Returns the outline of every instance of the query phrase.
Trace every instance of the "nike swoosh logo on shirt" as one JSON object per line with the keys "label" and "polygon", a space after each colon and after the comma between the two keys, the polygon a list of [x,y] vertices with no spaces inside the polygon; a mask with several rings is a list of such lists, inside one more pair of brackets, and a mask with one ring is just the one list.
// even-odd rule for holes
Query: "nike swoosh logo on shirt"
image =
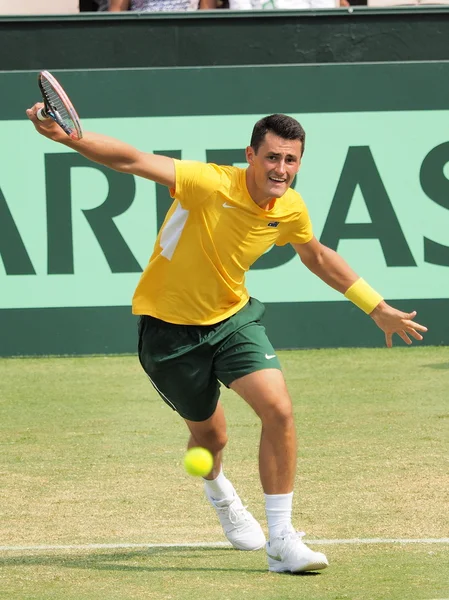
{"label": "nike swoosh logo on shirt", "polygon": [[226,208],[237,208],[225,202],[222,206]]}
{"label": "nike swoosh logo on shirt", "polygon": [[269,360],[274,358],[277,356],[275,355],[271,355],[265,354],[265,358]]}

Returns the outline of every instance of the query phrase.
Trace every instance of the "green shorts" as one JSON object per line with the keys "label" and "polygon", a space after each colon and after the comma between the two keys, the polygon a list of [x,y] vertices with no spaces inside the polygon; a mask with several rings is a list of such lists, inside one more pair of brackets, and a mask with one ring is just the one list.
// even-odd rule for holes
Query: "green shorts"
{"label": "green shorts", "polygon": [[203,421],[209,418],[215,411],[220,393],[220,382],[228,386],[235,380],[250,373],[267,368],[281,369],[279,361],[260,321],[265,309],[262,303],[252,298],[241,310],[231,317],[214,325],[206,326],[172,324],[147,315],[141,315],[139,323],[139,358],[143,368],[163,400],[184,418],[193,421]]}

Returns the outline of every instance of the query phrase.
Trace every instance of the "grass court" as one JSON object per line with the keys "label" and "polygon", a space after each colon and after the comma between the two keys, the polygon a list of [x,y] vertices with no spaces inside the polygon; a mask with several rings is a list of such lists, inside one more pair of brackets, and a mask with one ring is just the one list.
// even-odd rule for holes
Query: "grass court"
{"label": "grass court", "polygon": [[[306,532],[311,546],[327,554],[331,567],[319,573],[295,576],[267,573],[264,551],[246,553],[227,548],[218,520],[203,495],[201,481],[184,473],[182,462],[187,436],[183,422],[157,396],[134,356],[0,359],[1,486],[0,491],[0,599],[120,600],[181,600],[218,597],[222,600],[437,600],[449,598],[448,464],[449,448],[449,347],[415,347],[410,348],[309,350],[279,352],[294,403],[299,442],[297,482],[294,501],[295,527]],[[227,415],[230,441],[225,454],[225,471],[247,506],[266,528],[262,493],[257,474],[259,423],[252,411],[234,394],[224,388],[222,398]]]}

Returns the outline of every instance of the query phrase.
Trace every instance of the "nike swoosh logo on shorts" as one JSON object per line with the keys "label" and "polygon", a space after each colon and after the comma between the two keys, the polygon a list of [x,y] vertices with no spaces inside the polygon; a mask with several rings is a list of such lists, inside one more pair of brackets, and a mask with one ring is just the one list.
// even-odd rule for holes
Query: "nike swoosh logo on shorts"
{"label": "nike swoosh logo on shorts", "polygon": [[269,360],[274,358],[277,356],[275,355],[271,355],[265,354],[265,358]]}
{"label": "nike swoosh logo on shorts", "polygon": [[222,206],[226,208],[236,208],[236,207],[225,202]]}

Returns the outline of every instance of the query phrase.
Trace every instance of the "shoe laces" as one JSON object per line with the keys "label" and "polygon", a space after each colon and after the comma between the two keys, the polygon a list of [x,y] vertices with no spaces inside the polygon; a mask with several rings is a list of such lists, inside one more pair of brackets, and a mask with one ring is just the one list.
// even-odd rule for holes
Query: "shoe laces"
{"label": "shoe laces", "polygon": [[299,539],[302,543],[302,538],[306,535],[305,532],[299,531],[291,531],[291,532],[284,533],[286,534],[280,536],[283,540],[290,539]]}
{"label": "shoe laces", "polygon": [[230,504],[223,506],[216,506],[217,511],[220,513],[226,514],[232,524],[236,525],[239,521],[246,520],[247,516],[247,507],[235,500],[233,500]]}

